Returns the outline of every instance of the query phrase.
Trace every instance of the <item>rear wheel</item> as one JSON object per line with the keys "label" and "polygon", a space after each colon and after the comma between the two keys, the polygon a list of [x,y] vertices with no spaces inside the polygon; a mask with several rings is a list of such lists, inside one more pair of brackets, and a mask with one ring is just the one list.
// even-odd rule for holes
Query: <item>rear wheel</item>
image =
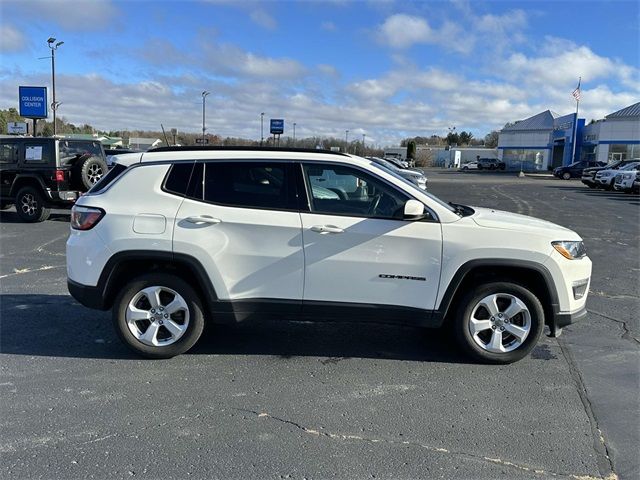
{"label": "rear wheel", "polygon": [[113,321],[116,331],[123,342],[136,353],[151,358],[170,358],[188,351],[197,341],[203,332],[204,318],[201,300],[194,290],[180,278],[172,275],[159,273],[144,275],[130,282],[117,297],[113,307]]}
{"label": "rear wheel", "polygon": [[20,219],[24,222],[33,223],[45,221],[50,216],[50,209],[45,206],[43,198],[40,192],[35,187],[27,186],[19,190],[15,198],[16,211]]}
{"label": "rear wheel", "polygon": [[530,290],[518,284],[509,282],[486,283],[465,296],[459,305],[455,325],[456,339],[466,353],[477,360],[488,363],[505,364],[514,362],[526,356],[536,344],[543,330],[544,324],[544,313],[540,301]]}

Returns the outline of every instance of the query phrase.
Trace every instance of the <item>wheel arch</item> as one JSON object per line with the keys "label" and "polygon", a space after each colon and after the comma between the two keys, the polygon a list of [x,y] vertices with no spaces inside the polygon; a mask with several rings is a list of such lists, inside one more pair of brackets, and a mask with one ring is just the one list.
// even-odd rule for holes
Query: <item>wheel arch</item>
{"label": "wheel arch", "polygon": [[186,254],[176,254],[171,252],[137,251],[117,252],[106,263],[98,282],[98,288],[101,293],[103,309],[108,309],[112,306],[118,291],[118,287],[143,273],[160,272],[174,274],[188,283],[194,288],[205,306],[209,307],[218,298],[213,285],[204,268],[198,260]]}
{"label": "wheel arch", "polygon": [[40,177],[36,175],[19,175],[15,177],[10,190],[10,196],[15,196],[22,187],[31,186],[40,189],[45,197],[47,197],[46,193],[47,189],[44,183]]}
{"label": "wheel arch", "polygon": [[434,313],[436,319],[442,323],[446,322],[453,312],[464,294],[475,285],[492,281],[512,281],[527,288],[538,297],[543,306],[545,317],[545,322],[554,332],[555,316],[559,310],[559,300],[553,279],[550,272],[544,265],[534,262],[521,260],[493,259],[471,260],[459,267],[448,286],[437,309]]}

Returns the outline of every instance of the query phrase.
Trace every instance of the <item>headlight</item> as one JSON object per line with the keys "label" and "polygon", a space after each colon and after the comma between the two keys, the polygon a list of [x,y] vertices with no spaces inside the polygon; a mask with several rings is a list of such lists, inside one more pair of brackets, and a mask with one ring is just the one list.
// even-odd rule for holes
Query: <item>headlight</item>
{"label": "headlight", "polygon": [[582,241],[553,241],[552,245],[556,251],[557,251],[566,258],[570,260],[582,258],[586,255],[586,250]]}

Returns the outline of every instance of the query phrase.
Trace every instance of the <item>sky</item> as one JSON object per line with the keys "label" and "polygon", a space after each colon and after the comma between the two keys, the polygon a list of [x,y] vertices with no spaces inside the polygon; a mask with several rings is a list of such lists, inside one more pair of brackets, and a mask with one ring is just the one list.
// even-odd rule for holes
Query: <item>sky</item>
{"label": "sky", "polygon": [[286,136],[296,122],[296,137],[329,136],[361,140],[363,133],[368,145],[396,146],[404,137],[446,135],[450,128],[471,131],[477,139],[503,125],[549,109],[560,114],[574,113],[576,105],[571,94],[581,76],[580,118],[597,119],[640,100],[640,1],[422,1],[366,0],[248,1],[214,0],[191,1],[33,0],[3,0],[0,6],[0,110],[18,106],[18,85],[51,86],[49,36],[65,42],[56,52],[56,97],[61,103],[57,114],[76,124],[88,123],[101,130],[160,130],[160,125],[189,133],[202,130],[202,92],[206,90],[207,132],[225,137],[260,138],[260,112],[264,112],[266,137],[269,118],[284,118]]}

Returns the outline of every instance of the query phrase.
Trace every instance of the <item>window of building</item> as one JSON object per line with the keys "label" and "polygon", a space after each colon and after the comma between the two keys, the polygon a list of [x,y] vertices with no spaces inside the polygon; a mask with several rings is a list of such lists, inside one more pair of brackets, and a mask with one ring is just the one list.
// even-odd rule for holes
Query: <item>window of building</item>
{"label": "window of building", "polygon": [[347,167],[315,164],[308,164],[304,166],[304,171],[311,195],[311,212],[351,216],[402,219],[404,205],[409,197],[381,180],[359,170]]}
{"label": "window of building", "polygon": [[609,146],[608,161],[625,160],[629,160],[633,159],[640,158],[640,145],[632,144],[611,144]]}
{"label": "window of building", "polygon": [[518,170],[522,169],[528,171],[545,169],[544,162],[544,158],[545,150],[523,149],[504,149],[502,160],[505,163],[506,169],[513,170]]}

